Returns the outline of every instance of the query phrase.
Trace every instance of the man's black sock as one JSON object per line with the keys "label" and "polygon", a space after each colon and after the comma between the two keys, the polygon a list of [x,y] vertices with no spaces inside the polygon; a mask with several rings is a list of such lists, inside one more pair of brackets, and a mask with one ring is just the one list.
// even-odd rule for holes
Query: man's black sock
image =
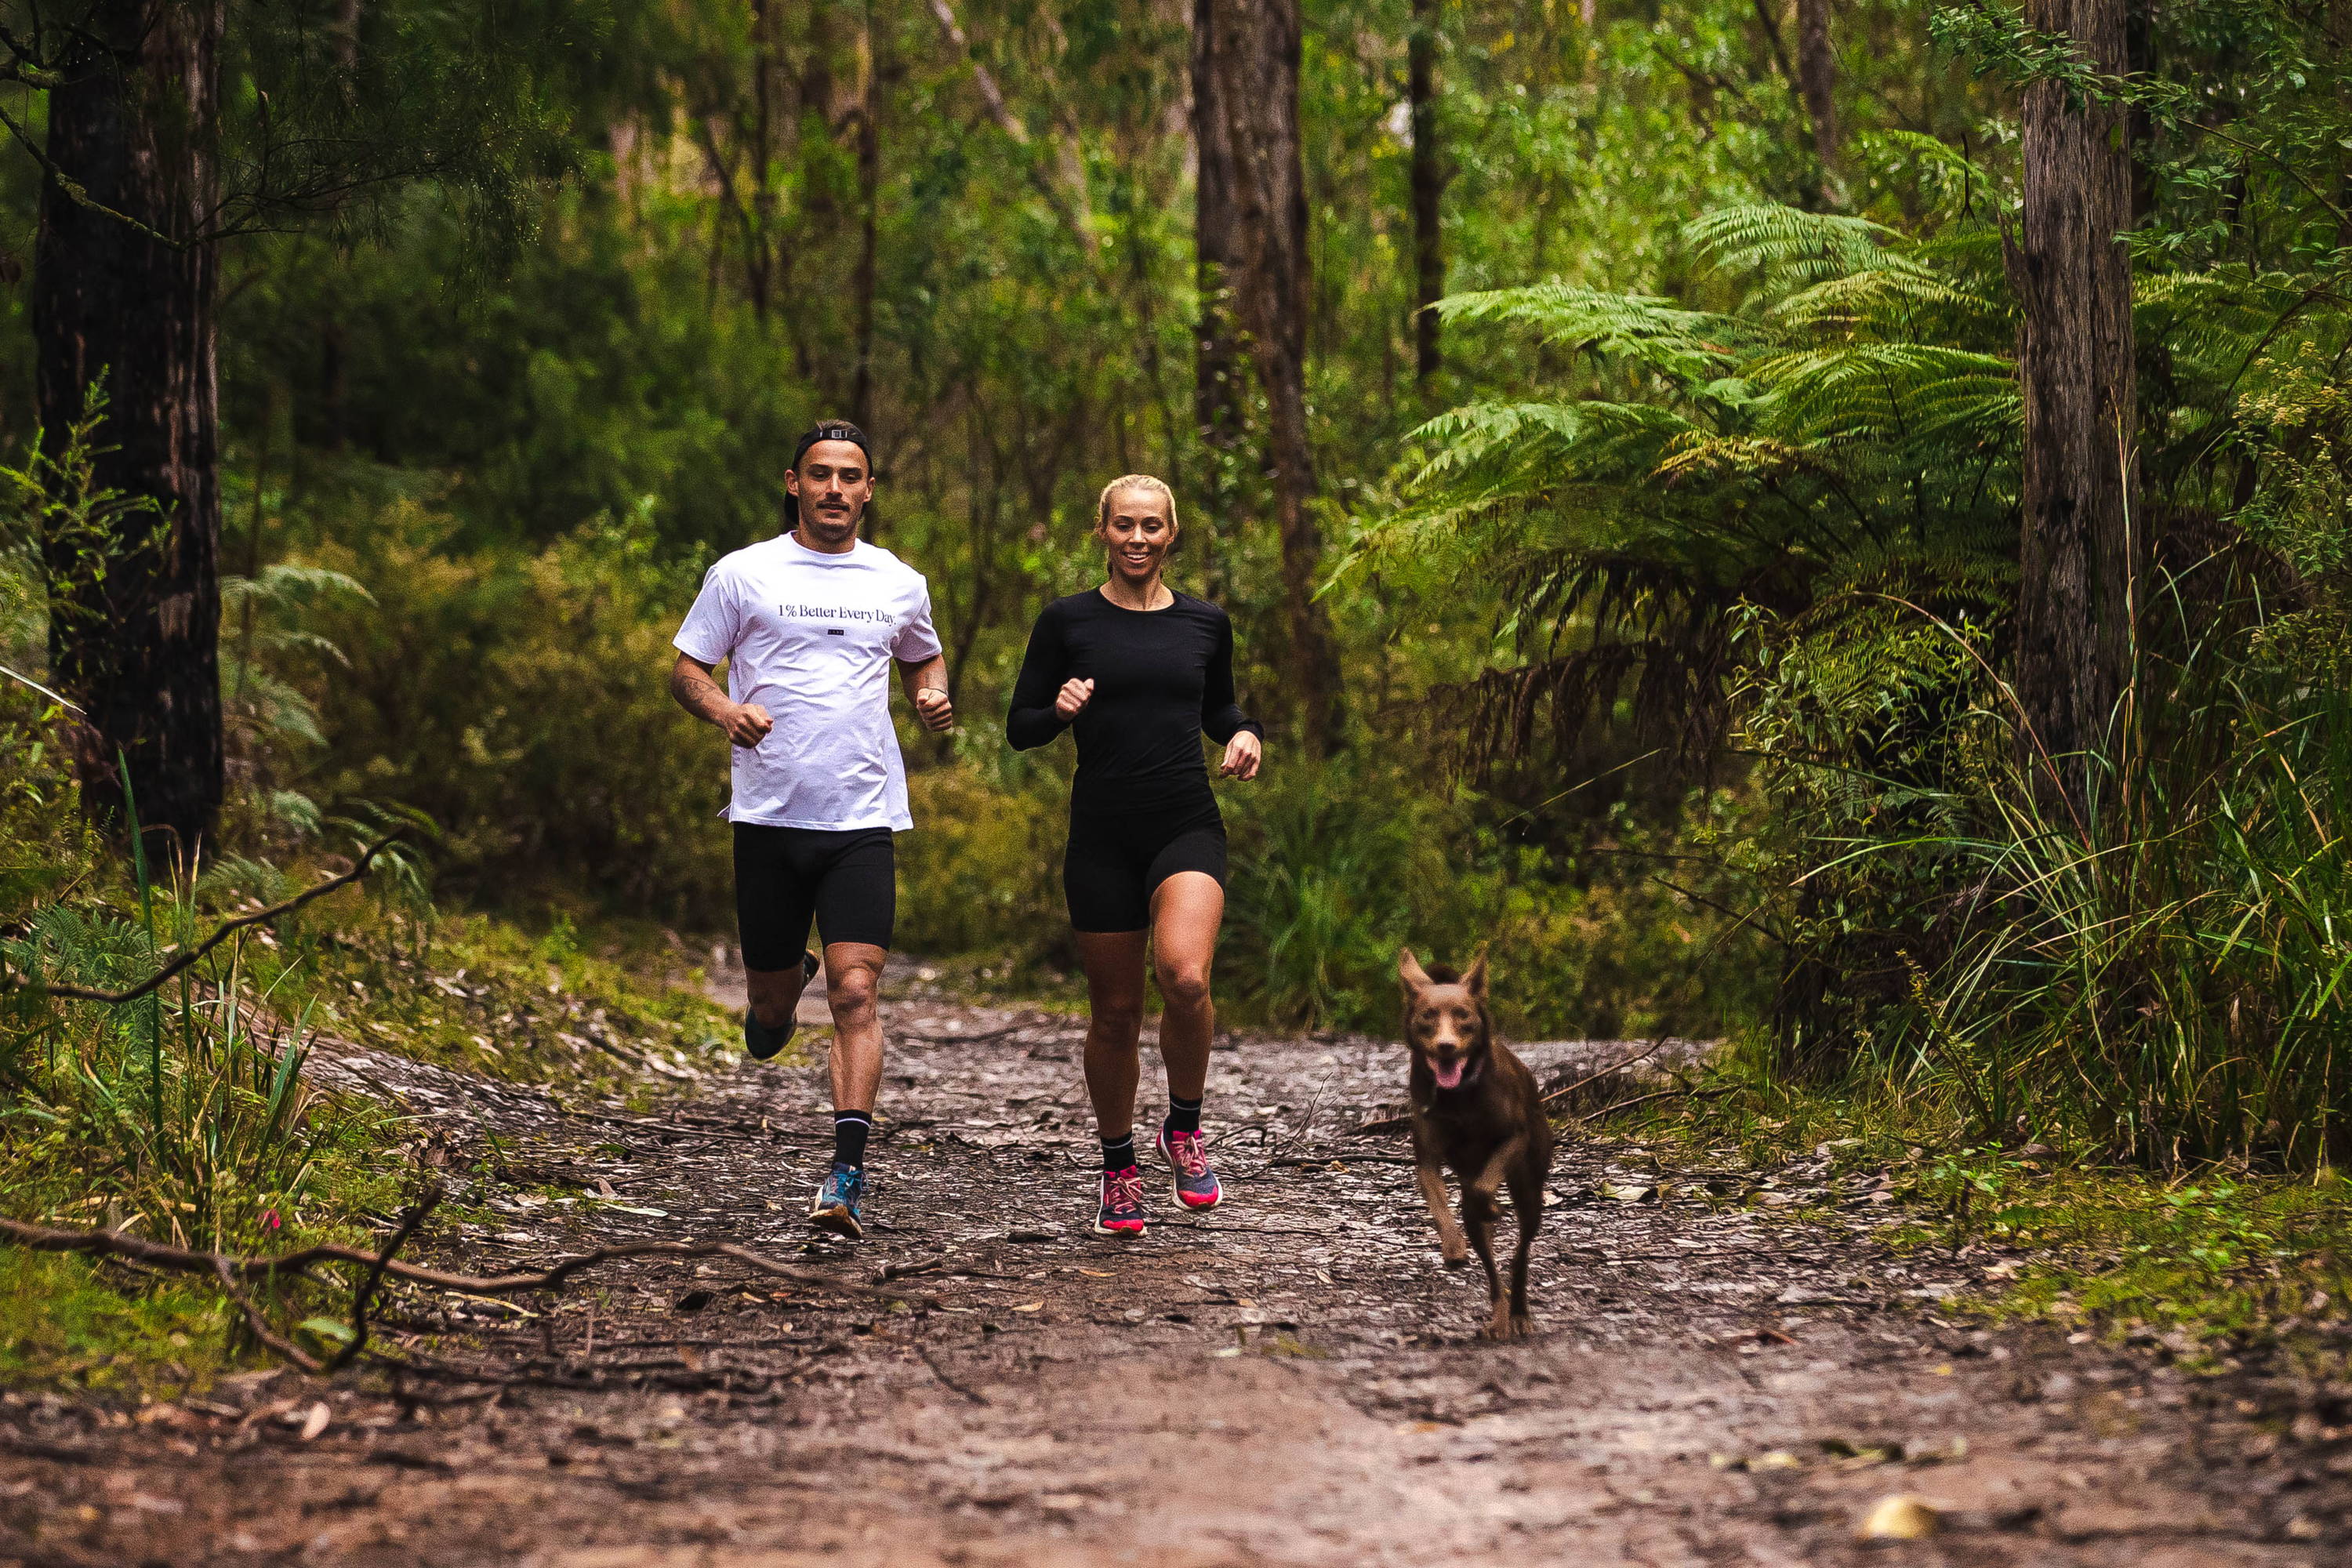
{"label": "man's black sock", "polygon": [[1133,1135],[1131,1131],[1114,1140],[1106,1138],[1101,1140],[1103,1157],[1103,1168],[1108,1172],[1118,1172],[1136,1166],[1137,1159]]}
{"label": "man's black sock", "polygon": [[871,1123],[870,1112],[852,1110],[835,1111],[834,1162],[855,1168],[862,1168]]}
{"label": "man's black sock", "polygon": [[1176,1096],[1171,1092],[1169,1098],[1169,1110],[1164,1124],[1165,1130],[1170,1132],[1198,1132],[1201,1127],[1202,1099],[1198,1098],[1188,1100]]}

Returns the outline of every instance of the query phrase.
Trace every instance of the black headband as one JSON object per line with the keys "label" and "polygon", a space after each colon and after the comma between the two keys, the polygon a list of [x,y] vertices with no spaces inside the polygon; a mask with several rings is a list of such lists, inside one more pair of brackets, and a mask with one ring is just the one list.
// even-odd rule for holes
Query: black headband
{"label": "black headband", "polygon": [[843,441],[857,446],[866,458],[869,472],[873,467],[873,459],[866,435],[857,426],[843,421],[825,421],[818,424],[800,438],[790,468],[796,472],[807,451],[814,445],[824,441]]}

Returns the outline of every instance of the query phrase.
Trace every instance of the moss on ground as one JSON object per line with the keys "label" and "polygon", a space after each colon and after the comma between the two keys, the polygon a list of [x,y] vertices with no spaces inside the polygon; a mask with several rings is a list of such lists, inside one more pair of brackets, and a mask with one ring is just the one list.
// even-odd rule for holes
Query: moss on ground
{"label": "moss on ground", "polygon": [[1948,1114],[1896,1095],[1762,1084],[1734,1067],[1707,1086],[1714,1091],[1627,1113],[1611,1131],[1684,1159],[1718,1159],[1733,1149],[1753,1166],[1827,1154],[1832,1173],[1883,1173],[1906,1215],[1885,1237],[1895,1248],[1997,1252],[1991,1289],[1948,1304],[1994,1320],[2043,1320],[2116,1342],[2153,1347],[2191,1367],[2221,1367],[2250,1348],[2283,1352],[2317,1373],[2342,1376],[2352,1363],[2352,1180],[2331,1169],[2297,1176],[2222,1165],[2169,1173],[2116,1164],[2095,1149],[1970,1141]]}

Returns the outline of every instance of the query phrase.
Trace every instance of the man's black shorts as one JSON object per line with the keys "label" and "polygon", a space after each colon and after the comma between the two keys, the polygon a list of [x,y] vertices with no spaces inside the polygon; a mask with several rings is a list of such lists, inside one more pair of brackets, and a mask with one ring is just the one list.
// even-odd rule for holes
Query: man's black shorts
{"label": "man's black shorts", "polygon": [[1072,814],[1064,869],[1065,892],[1074,931],[1088,933],[1128,932],[1150,928],[1151,896],[1169,877],[1183,871],[1200,871],[1224,884],[1227,869],[1227,839],[1218,807],[1211,801],[1191,812],[1106,816]]}
{"label": "man's black shorts", "polygon": [[797,969],[814,917],[824,942],[865,943],[887,949],[892,944],[895,919],[895,856],[892,832],[887,827],[831,831],[735,823],[733,852],[739,928],[746,969],[761,973]]}

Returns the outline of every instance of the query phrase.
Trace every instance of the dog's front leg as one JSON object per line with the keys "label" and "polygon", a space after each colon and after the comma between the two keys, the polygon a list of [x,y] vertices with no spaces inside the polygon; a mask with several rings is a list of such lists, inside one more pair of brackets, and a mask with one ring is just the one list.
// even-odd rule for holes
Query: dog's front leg
{"label": "dog's front leg", "polygon": [[1418,1183],[1438,1233],[1443,1260],[1447,1268],[1461,1268],[1467,1263],[1467,1246],[1463,1233],[1448,1208],[1444,1176],[1436,1152],[1416,1121],[1412,1129]]}
{"label": "dog's front leg", "polygon": [[1524,1152],[1528,1141],[1524,1132],[1514,1136],[1496,1148],[1470,1188],[1482,1195],[1491,1203],[1502,1186],[1507,1171]]}
{"label": "dog's front leg", "polygon": [[[1496,1150],[1476,1179],[1465,1185],[1463,1203],[1474,1243],[1486,1267],[1490,1288],[1491,1317],[1481,1336],[1492,1340],[1516,1339],[1526,1331],[1524,1283],[1527,1215],[1519,1215],[1523,1234],[1520,1250],[1515,1259],[1513,1289],[1507,1295],[1492,1253],[1492,1232],[1499,1212],[1496,1196],[1507,1172],[1520,1160],[1528,1140],[1522,1133],[1508,1140]],[[1515,1205],[1523,1199],[1516,1186],[1513,1194]]]}

